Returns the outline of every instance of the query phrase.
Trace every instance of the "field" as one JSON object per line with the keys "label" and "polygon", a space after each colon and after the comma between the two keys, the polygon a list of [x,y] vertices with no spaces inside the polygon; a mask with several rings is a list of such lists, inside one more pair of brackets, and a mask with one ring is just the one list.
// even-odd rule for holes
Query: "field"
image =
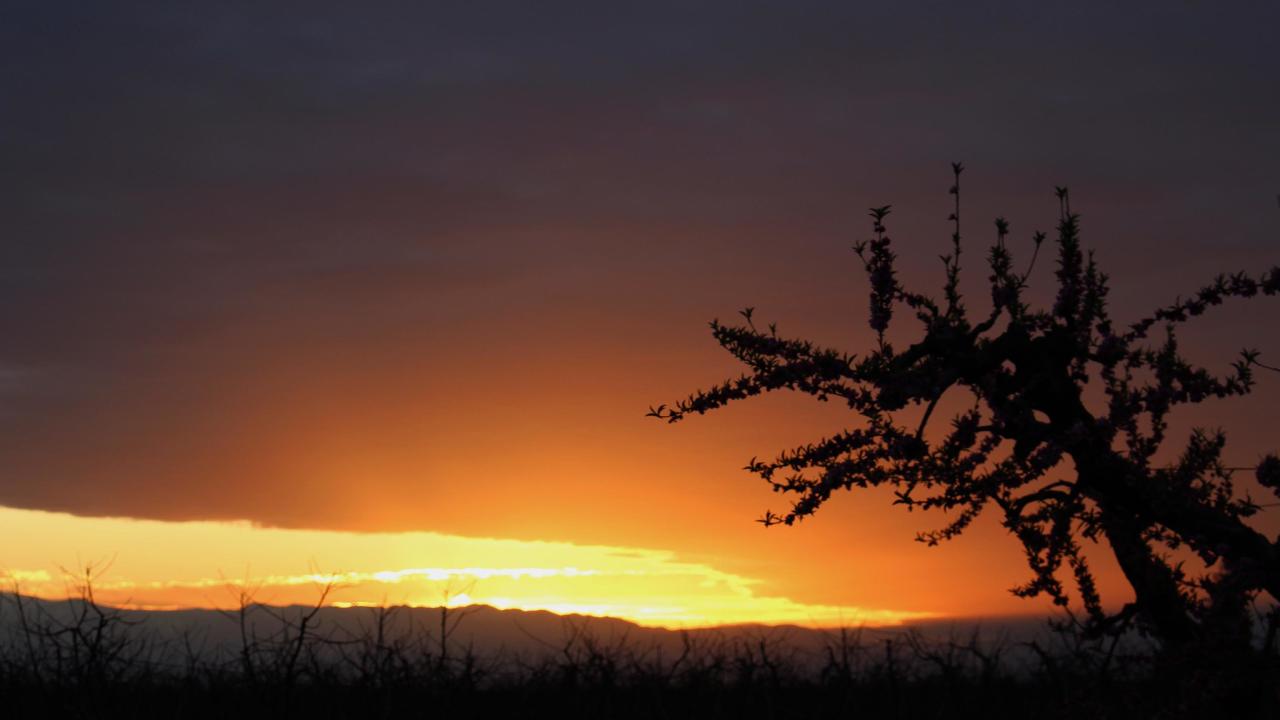
{"label": "field", "polygon": [[1136,636],[1090,642],[1031,619],[936,623],[897,628],[815,629],[753,626],[678,631],[644,628],[620,620],[474,608],[363,608],[242,606],[229,611],[125,612],[83,600],[51,602],[10,594],[3,597],[0,683],[7,717],[227,717],[367,718],[536,716],[599,717],[920,718],[977,716],[994,718],[1273,717],[1280,711],[1274,659],[1218,673],[1188,675],[1155,660],[1146,642]]}

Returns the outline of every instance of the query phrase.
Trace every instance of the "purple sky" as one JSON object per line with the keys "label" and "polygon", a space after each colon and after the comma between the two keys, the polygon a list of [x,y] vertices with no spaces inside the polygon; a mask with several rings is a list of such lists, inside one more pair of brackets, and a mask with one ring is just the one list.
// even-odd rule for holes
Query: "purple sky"
{"label": "purple sky", "polygon": [[[650,543],[684,510],[644,505],[628,483],[653,482],[655,496],[696,509],[749,480],[738,469],[746,459],[835,428],[827,415],[744,415],[719,429],[671,431],[641,417],[648,404],[669,401],[734,369],[707,338],[704,322],[750,304],[788,331],[858,350],[867,343],[862,280],[847,246],[866,235],[865,207],[890,203],[905,278],[934,286],[947,236],[948,162],[963,159],[974,292],[984,275],[977,264],[996,214],[1010,218],[1016,245],[1055,222],[1054,185],[1070,184],[1088,243],[1115,279],[1114,314],[1124,320],[1190,291],[1219,271],[1268,267],[1280,259],[1279,4],[1029,3],[518,3],[71,3],[5,2],[0,27],[0,505],[134,516],[241,518],[292,526],[439,530]],[[1230,306],[1188,335],[1200,359],[1220,364],[1244,344],[1280,361],[1276,307]],[[1191,419],[1234,429],[1231,457],[1246,464],[1277,443],[1276,379],[1265,377],[1259,395]],[[768,494],[755,487],[720,518],[748,524]],[[622,501],[636,511],[615,523],[564,524]],[[467,515],[476,498],[458,487],[492,482],[483,517]]]}

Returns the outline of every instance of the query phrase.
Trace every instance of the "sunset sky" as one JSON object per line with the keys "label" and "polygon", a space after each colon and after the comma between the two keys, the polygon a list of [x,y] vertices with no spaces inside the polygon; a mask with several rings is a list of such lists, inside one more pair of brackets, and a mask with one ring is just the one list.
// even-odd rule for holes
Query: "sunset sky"
{"label": "sunset sky", "polygon": [[[498,606],[615,615],[653,624],[894,622],[915,617],[1043,612],[1007,591],[1027,578],[1020,547],[988,516],[955,542],[929,549],[911,538],[947,520],[890,507],[888,491],[841,495],[800,526],[764,530],[752,520],[780,501],[742,465],[847,427],[848,413],[798,397],[768,397],[670,427],[643,414],[739,371],[705,326],[748,305],[782,332],[858,352],[870,347],[864,279],[849,246],[869,234],[865,208],[888,203],[903,281],[933,292],[948,236],[949,161],[964,160],[970,292],[982,292],[980,259],[995,215],[1009,218],[1016,253],[1056,221],[1055,185],[1070,185],[1086,241],[1113,279],[1112,314],[1127,321],[1221,273],[1280,262],[1279,3],[1102,3],[754,3],[732,2],[77,3],[11,0],[0,9],[0,568],[28,591],[55,596],[65,585],[60,568],[111,563],[99,581],[106,599],[143,606],[226,605],[236,584],[260,588],[260,600],[305,603],[331,578],[337,602],[438,604],[446,592]],[[1175,442],[1194,424],[1229,429],[1228,462],[1245,466],[1280,447],[1280,376],[1265,377],[1252,397],[1207,405],[1174,422]],[[1244,345],[1280,363],[1279,306],[1257,299],[1188,329],[1192,357],[1220,368]],[[1099,558],[1104,597],[1123,602],[1117,571]],[[1257,526],[1280,532],[1280,508],[1268,508]]]}

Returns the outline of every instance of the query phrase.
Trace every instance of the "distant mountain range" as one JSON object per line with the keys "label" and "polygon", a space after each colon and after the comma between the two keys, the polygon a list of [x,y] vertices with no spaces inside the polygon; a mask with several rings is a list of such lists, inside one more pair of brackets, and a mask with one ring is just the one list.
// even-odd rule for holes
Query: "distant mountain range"
{"label": "distant mountain range", "polygon": [[[428,607],[321,607],[250,605],[240,612],[205,609],[163,610],[110,610],[119,621],[115,629],[149,640],[163,655],[193,651],[204,657],[233,657],[246,641],[267,644],[295,636],[303,618],[307,618],[307,632],[336,644],[373,639],[381,629],[384,643],[404,643],[432,653],[438,651],[442,622],[447,626],[449,653],[533,659],[588,648],[604,652],[622,650],[676,658],[687,648],[736,650],[747,645],[801,658],[826,656],[826,648],[841,641],[841,630],[752,624],[680,630],[646,627],[622,619],[503,609],[480,605],[445,609]],[[1031,640],[1050,638],[1045,618],[1023,616],[932,620],[891,627],[844,628],[844,640],[868,646],[910,634],[932,641],[967,643],[975,636],[986,645],[1001,643],[1013,650]],[[55,629],[74,625],[79,617],[92,625],[98,617],[78,600],[52,601],[0,593],[0,636],[4,642],[21,642],[24,614],[27,628],[40,627]]]}

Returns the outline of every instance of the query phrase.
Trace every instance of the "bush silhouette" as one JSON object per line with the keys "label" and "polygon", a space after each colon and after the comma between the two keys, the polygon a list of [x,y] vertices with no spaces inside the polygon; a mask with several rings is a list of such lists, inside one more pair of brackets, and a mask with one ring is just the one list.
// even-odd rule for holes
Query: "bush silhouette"
{"label": "bush silhouette", "polygon": [[[1260,507],[1233,487],[1232,470],[1222,464],[1223,432],[1196,430],[1171,466],[1156,463],[1156,453],[1166,445],[1167,417],[1177,406],[1250,393],[1260,363],[1257,351],[1245,350],[1221,377],[1188,362],[1175,339],[1178,326],[1228,300],[1280,293],[1280,269],[1220,276],[1194,293],[1126,327],[1114,324],[1107,309],[1108,279],[1080,243],[1079,216],[1071,211],[1068,190],[1058,187],[1056,298],[1049,309],[1033,309],[1023,298],[1045,235],[1034,234],[1034,253],[1024,271],[1015,271],[1005,220],[995,220],[995,241],[987,253],[991,310],[972,319],[961,291],[960,164],[953,164],[955,207],[950,252],[942,257],[946,278],[940,299],[907,290],[895,273],[895,253],[885,225],[890,206],[871,209],[874,236],[853,246],[870,280],[869,323],[879,339],[873,351],[859,357],[779,335],[776,326],[756,327],[752,307],[742,311],[743,325],[710,324],[715,340],[750,369],[741,376],[668,406],[651,407],[650,415],[673,423],[755,395],[785,389],[847,404],[861,419],[857,426],[765,462],[753,458],[746,468],[795,501],[785,514],[766,513],[759,522],[791,524],[812,514],[836,491],[890,485],[899,505],[953,511],[949,525],[917,536],[930,545],[958,536],[982,510],[992,508],[1024,548],[1032,578],[1013,592],[1024,597],[1046,595],[1065,608],[1069,604],[1062,576],[1072,576],[1085,613],[1072,621],[1087,635],[1117,634],[1133,626],[1156,637],[1166,659],[1248,658],[1253,652],[1253,601],[1261,591],[1280,599],[1280,547],[1246,522]],[[1084,540],[1106,542],[1134,593],[1135,601],[1110,614],[1104,608],[1082,546]],[[899,351],[884,336],[900,306],[914,314],[922,330],[919,340]],[[945,433],[927,433],[939,401],[948,392],[969,394],[973,408],[953,417]],[[1261,485],[1280,494],[1280,460],[1269,455],[1254,470]],[[1191,550],[1205,566],[1194,573],[1168,555],[1179,547]],[[1101,385],[1102,402],[1087,402],[1082,390],[1090,382]],[[1267,643],[1273,643],[1276,616],[1273,610]],[[1155,330],[1164,330],[1160,341],[1147,340]],[[902,411],[918,413],[907,424]]]}

